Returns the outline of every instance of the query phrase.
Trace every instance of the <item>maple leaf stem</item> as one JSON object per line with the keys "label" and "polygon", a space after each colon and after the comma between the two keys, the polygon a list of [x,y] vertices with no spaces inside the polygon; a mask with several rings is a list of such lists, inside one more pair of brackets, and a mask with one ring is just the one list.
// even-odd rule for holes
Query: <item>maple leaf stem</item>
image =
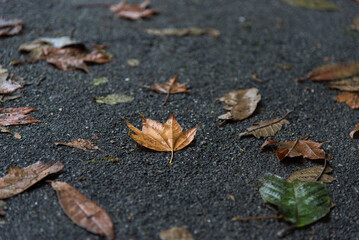
{"label": "maple leaf stem", "polygon": [[173,161],[172,163],[174,153],[172,149],[171,152],[171,158],[169,163],[172,167],[173,165]]}
{"label": "maple leaf stem", "polygon": [[170,90],[172,89],[169,89],[166,96],[165,100],[162,105],[164,106],[166,103],[169,97],[170,93]]}
{"label": "maple leaf stem", "polygon": [[324,163],[321,173],[316,177],[315,181],[319,181],[320,177],[321,178],[325,171],[327,164],[327,157],[324,158]]}

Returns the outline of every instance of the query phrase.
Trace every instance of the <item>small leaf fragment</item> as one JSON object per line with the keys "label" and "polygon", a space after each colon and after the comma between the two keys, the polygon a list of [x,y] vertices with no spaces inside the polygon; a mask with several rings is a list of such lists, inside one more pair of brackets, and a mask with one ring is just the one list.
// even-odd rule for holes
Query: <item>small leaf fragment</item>
{"label": "small leaf fragment", "polygon": [[302,227],[317,221],[329,213],[331,206],[331,202],[328,191],[324,183],[320,182],[303,182],[295,179],[292,183],[288,183],[286,180],[271,174],[266,174],[260,181],[262,185],[259,191],[261,196],[265,203],[273,204],[277,206],[279,211],[283,216],[283,219],[292,223],[297,227]]}
{"label": "small leaf fragment", "polygon": [[127,61],[128,65],[132,67],[136,67],[139,66],[140,63],[139,60],[135,59],[128,59]]}
{"label": "small leaf fragment", "polygon": [[93,79],[92,83],[91,81],[91,85],[96,86],[104,84],[108,82],[108,79],[105,77],[102,77],[98,78]]}
{"label": "small leaf fragment", "polygon": [[11,134],[11,132],[8,128],[0,126],[0,133],[7,133]]}
{"label": "small leaf fragment", "polygon": [[147,29],[146,31],[147,33],[152,35],[169,36],[180,36],[178,37],[187,36],[193,36],[208,35],[215,38],[220,36],[220,31],[216,29],[212,28],[203,28],[191,27],[189,28],[175,28],[155,29]]}
{"label": "small leaf fragment", "polygon": [[113,223],[108,213],[99,206],[82,194],[72,186],[64,182],[52,181],[51,184],[57,194],[60,203],[63,209],[69,218],[78,225],[95,234],[106,237],[106,239],[111,240],[115,239],[114,232]]}
{"label": "small leaf fragment", "polygon": [[96,150],[101,150],[99,147],[94,145],[92,141],[84,139],[82,139],[78,138],[80,139],[75,139],[72,141],[68,143],[64,142],[56,142],[53,144],[58,145],[62,145],[79,149],[86,151],[93,152]]}
{"label": "small leaf fragment", "polygon": [[326,84],[329,88],[340,89],[338,90],[347,91],[359,91],[359,77],[354,77],[352,78],[345,79],[338,81],[330,82]]}
{"label": "small leaf fragment", "polygon": [[23,87],[25,84],[25,83],[22,78],[15,76],[11,76],[9,79],[9,74],[7,70],[7,69],[2,68],[1,64],[0,67],[0,94],[8,94],[14,92],[19,89]]}
{"label": "small leaf fragment", "polygon": [[[294,181],[295,180],[299,180],[303,182],[315,182],[317,177],[322,173],[323,167],[321,166],[315,166],[303,169],[294,172],[285,180],[290,183]],[[327,174],[332,172],[332,168],[331,168],[327,166],[324,171],[324,172],[318,181],[320,181],[326,183],[330,183],[337,180],[337,179]]]}
{"label": "small leaf fragment", "polygon": [[10,36],[18,34],[22,29],[22,24],[23,24],[22,20],[16,19],[6,20],[5,18],[1,17],[0,18],[0,37]]}
{"label": "small leaf fragment", "polygon": [[64,163],[59,162],[46,163],[39,161],[27,167],[22,169],[18,168],[12,168],[6,176],[0,178],[0,199],[4,199],[12,197],[24,191],[47,176],[60,171],[64,168]]}
{"label": "small leaf fragment", "polygon": [[131,20],[137,20],[143,18],[147,18],[159,12],[159,10],[155,9],[147,9],[147,8],[150,4],[150,0],[146,0],[140,4],[136,5],[131,5],[126,2],[126,0],[124,0],[120,3],[115,5],[110,6],[110,11],[114,13],[116,18],[125,18]]}
{"label": "small leaf fragment", "polygon": [[335,101],[342,103],[346,103],[350,108],[354,109],[358,109],[359,107],[359,92],[342,92],[336,96]]}
{"label": "small leaf fragment", "polygon": [[359,124],[358,124],[355,129],[356,130],[351,131],[350,134],[349,134],[352,139],[359,139]]}
{"label": "small leaf fragment", "polygon": [[324,11],[338,11],[339,9],[336,5],[328,0],[281,0],[288,4],[308,9]]}
{"label": "small leaf fragment", "polygon": [[0,127],[18,125],[23,125],[41,122],[32,117],[27,115],[29,113],[37,109],[29,107],[21,107],[19,108],[0,108]]}
{"label": "small leaf fragment", "polygon": [[172,228],[165,230],[161,231],[159,234],[161,240],[194,240],[193,236],[192,235],[186,228],[180,227],[172,227]]}
{"label": "small leaf fragment", "polygon": [[96,97],[95,99],[97,103],[112,105],[114,105],[120,103],[128,103],[133,101],[134,99],[134,97],[133,96],[129,96],[121,93],[117,94],[110,94],[106,96],[100,97]]}

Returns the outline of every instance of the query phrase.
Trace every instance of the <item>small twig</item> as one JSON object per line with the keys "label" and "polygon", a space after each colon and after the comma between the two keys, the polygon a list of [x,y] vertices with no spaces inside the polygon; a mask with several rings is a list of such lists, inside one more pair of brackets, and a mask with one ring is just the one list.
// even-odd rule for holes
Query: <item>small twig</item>
{"label": "small twig", "polygon": [[227,121],[228,120],[223,120],[222,122],[218,124],[219,127],[223,126]]}
{"label": "small twig", "polygon": [[76,27],[72,27],[72,28],[69,35],[70,39],[73,39],[74,34],[76,29]]}
{"label": "small twig", "polygon": [[38,87],[42,81],[46,79],[46,76],[42,76],[36,84]]}
{"label": "small twig", "polygon": [[234,221],[241,221],[256,220],[272,219],[280,219],[284,217],[281,215],[277,216],[261,216],[251,217],[241,218],[235,217],[231,219]]}
{"label": "small twig", "polygon": [[325,171],[327,164],[327,157],[325,157],[324,160],[324,164],[321,172],[317,177],[315,180],[315,181],[319,181],[320,177],[321,178]]}
{"label": "small twig", "polygon": [[23,64],[28,63],[34,63],[39,61],[46,60],[46,57],[39,57],[41,58],[29,59],[21,61],[13,61],[9,64],[12,65],[14,66]]}
{"label": "small twig", "polygon": [[302,82],[310,79],[308,78],[310,77],[305,77],[307,78],[298,78],[294,80],[297,82]]}
{"label": "small twig", "polygon": [[296,228],[296,226],[294,225],[292,225],[288,227],[281,230],[277,232],[277,236],[280,238],[283,238],[284,237]]}
{"label": "small twig", "polygon": [[73,7],[78,8],[86,8],[101,7],[106,8],[112,5],[109,3],[91,3],[89,4],[83,4],[73,5]]}

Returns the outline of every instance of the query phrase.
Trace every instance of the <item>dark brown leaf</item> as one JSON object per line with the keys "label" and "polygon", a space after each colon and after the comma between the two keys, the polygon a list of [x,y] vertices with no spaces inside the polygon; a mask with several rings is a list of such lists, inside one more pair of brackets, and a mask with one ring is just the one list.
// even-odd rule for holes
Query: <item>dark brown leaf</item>
{"label": "dark brown leaf", "polygon": [[5,18],[1,17],[0,18],[0,37],[15,35],[19,33],[22,29],[22,25],[23,23],[21,20],[17,19],[6,20]]}
{"label": "dark brown leaf", "polygon": [[60,162],[46,163],[39,161],[25,168],[21,169],[16,167],[11,169],[8,174],[0,179],[0,199],[4,199],[9,198],[18,194],[24,191],[47,176],[60,171],[64,168],[64,164]]}
{"label": "dark brown leaf", "polygon": [[258,103],[261,99],[261,95],[257,93],[259,92],[257,88],[251,88],[249,89],[237,90],[226,94],[222,97],[216,100],[224,102],[228,105],[223,108],[226,110],[231,111],[218,117],[218,118],[222,120],[232,120],[236,121],[245,119],[252,115],[256,108]]}
{"label": "dark brown leaf", "polygon": [[194,240],[193,236],[192,235],[186,228],[178,227],[174,227],[163,231],[161,231],[159,235],[161,240]]}
{"label": "dark brown leaf", "polygon": [[101,150],[99,147],[94,145],[92,141],[83,139],[76,139],[68,143],[64,142],[56,142],[53,144],[58,145],[62,145],[66,146],[80,149],[86,151],[93,152],[96,150]]}
{"label": "dark brown leaf", "polygon": [[27,114],[37,109],[29,107],[22,107],[20,108],[0,108],[0,127],[7,126],[18,125],[22,125],[40,122],[42,121],[37,120],[30,116],[26,115]]}
{"label": "dark brown leaf", "polygon": [[344,79],[339,81],[331,82],[327,83],[326,85],[331,88],[338,89],[344,91],[359,91],[359,77],[352,77],[354,78]]}
{"label": "dark brown leaf", "polygon": [[357,92],[343,92],[339,94],[338,94],[336,98],[334,99],[338,102],[342,102],[347,104],[350,108],[354,109],[358,109],[359,107],[359,93]]}
{"label": "dark brown leaf", "polygon": [[359,139],[359,124],[358,124],[355,129],[356,130],[351,131],[349,135],[350,135],[351,138],[355,139]]}
{"label": "dark brown leaf", "polygon": [[69,218],[78,225],[93,233],[101,236],[105,236],[109,240],[114,240],[114,232],[113,223],[108,213],[99,206],[82,194],[72,186],[64,182],[55,181],[51,181],[51,185],[57,193],[58,198],[61,205],[63,209]]}
{"label": "dark brown leaf", "polygon": [[129,5],[126,0],[124,0],[120,3],[115,5],[110,6],[110,11],[114,12],[116,18],[124,18],[132,20],[135,20],[149,17],[159,12],[159,10],[153,9],[147,9],[150,3],[150,0],[146,0],[142,3],[137,5]]}
{"label": "dark brown leaf", "polygon": [[[317,178],[322,173],[323,167],[321,166],[315,166],[303,169],[293,172],[286,180],[286,181],[291,183],[295,180],[299,180],[305,182],[315,182]],[[321,176],[318,181],[320,181],[326,183],[330,183],[336,180],[338,180],[337,179],[327,174],[332,172],[332,168],[328,167],[327,166],[324,172]]]}
{"label": "dark brown leaf", "polygon": [[260,148],[261,149],[268,146],[275,144],[279,144],[277,148],[274,150],[276,154],[279,161],[280,161],[287,157],[297,157],[301,156],[305,158],[316,160],[317,159],[325,159],[325,154],[324,150],[319,148],[325,143],[318,143],[313,141],[307,140],[299,140],[288,142],[279,142],[270,140],[266,140],[262,145]]}

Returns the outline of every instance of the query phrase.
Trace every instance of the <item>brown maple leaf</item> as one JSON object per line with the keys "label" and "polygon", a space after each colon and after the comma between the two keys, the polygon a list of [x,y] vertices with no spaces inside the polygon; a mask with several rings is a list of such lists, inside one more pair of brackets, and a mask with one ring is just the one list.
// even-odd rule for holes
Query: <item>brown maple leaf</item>
{"label": "brown maple leaf", "polygon": [[155,82],[153,86],[144,86],[148,88],[149,88],[158,93],[162,93],[167,95],[166,96],[164,103],[162,104],[165,105],[168,99],[170,94],[186,93],[190,92],[185,86],[189,81],[186,82],[181,84],[177,82],[177,77],[178,79],[179,74],[177,74],[174,76],[168,81],[162,84]]}
{"label": "brown maple leaf", "polygon": [[129,4],[124,0],[120,3],[115,5],[110,6],[110,11],[114,12],[116,18],[127,18],[125,19],[135,20],[149,17],[159,12],[159,10],[153,9],[147,9],[147,8],[150,4],[150,0],[146,0],[140,4],[136,5],[131,5]]}
{"label": "brown maple leaf", "polygon": [[188,130],[184,132],[182,128],[176,120],[173,113],[170,118],[164,123],[161,123],[142,116],[142,131],[141,131],[125,120],[127,125],[134,133],[129,132],[130,137],[138,143],[143,146],[150,149],[158,151],[170,151],[171,153],[170,165],[172,165],[173,156],[173,152],[182,149],[188,145],[192,142],[199,126],[195,128]]}
{"label": "brown maple leaf", "polygon": [[92,141],[84,139],[79,139],[81,138],[77,139],[76,139],[68,143],[64,142],[56,142],[53,144],[58,145],[62,145],[66,146],[80,149],[86,151],[93,152],[96,150],[101,150],[99,147],[94,145]]}
{"label": "brown maple leaf", "polygon": [[287,157],[294,157],[303,156],[304,158],[313,159],[325,159],[325,154],[324,150],[319,148],[325,143],[319,143],[309,140],[298,140],[287,142],[279,142],[270,140],[266,140],[262,145],[260,148],[261,149],[268,146],[275,144],[279,144],[277,148],[274,150],[279,161],[280,161]]}
{"label": "brown maple leaf", "polygon": [[22,29],[22,24],[23,24],[22,20],[16,19],[6,20],[5,18],[1,17],[0,18],[0,37],[15,35],[19,33]]}
{"label": "brown maple leaf", "polygon": [[335,101],[339,102],[343,102],[347,104],[350,108],[354,109],[358,109],[359,107],[359,92],[342,92],[336,96]]}
{"label": "brown maple leaf", "polygon": [[252,115],[256,108],[258,103],[261,99],[261,95],[257,93],[259,92],[257,88],[252,88],[248,89],[245,89],[233,91],[226,94],[222,97],[215,100],[224,102],[229,105],[223,107],[227,110],[231,111],[218,117],[218,118],[224,121],[219,125],[223,125],[227,120],[231,120],[236,121],[245,119]]}
{"label": "brown maple leaf", "polygon": [[22,125],[40,122],[42,122],[32,117],[27,115],[29,113],[37,109],[29,107],[22,107],[20,108],[0,108],[0,127],[16,125]]}

